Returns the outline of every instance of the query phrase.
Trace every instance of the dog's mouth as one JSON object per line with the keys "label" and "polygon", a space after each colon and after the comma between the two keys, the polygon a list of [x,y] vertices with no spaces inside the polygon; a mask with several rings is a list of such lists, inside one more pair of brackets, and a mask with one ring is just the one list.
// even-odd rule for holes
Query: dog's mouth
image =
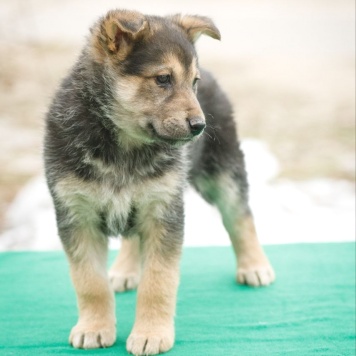
{"label": "dog's mouth", "polygon": [[178,145],[190,142],[194,137],[193,135],[184,137],[170,137],[159,134],[152,123],[149,123],[147,126],[148,132],[150,133],[151,137],[155,139],[156,141],[172,145]]}

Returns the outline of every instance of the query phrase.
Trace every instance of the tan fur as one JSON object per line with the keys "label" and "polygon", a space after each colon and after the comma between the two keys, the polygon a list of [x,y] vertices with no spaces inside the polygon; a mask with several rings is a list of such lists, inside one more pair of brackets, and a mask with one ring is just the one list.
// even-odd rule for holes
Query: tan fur
{"label": "tan fur", "polygon": [[213,201],[217,206],[222,216],[224,225],[229,234],[237,260],[238,269],[237,270],[237,281],[242,284],[247,284],[253,286],[268,285],[273,282],[275,278],[275,274],[258,240],[254,224],[253,218],[248,211],[241,209],[241,193],[229,174],[222,174],[214,180],[205,179],[196,182],[198,189],[202,192],[209,192],[210,195],[209,199]]}
{"label": "tan fur", "polygon": [[76,291],[79,313],[79,319],[77,324],[73,328],[70,335],[70,342],[74,347],[86,349],[111,346],[115,342],[116,336],[115,303],[112,290],[109,285],[106,270],[107,244],[107,239],[99,234],[94,235],[92,231],[83,229],[77,231],[72,238],[76,243],[67,253],[69,259],[71,276]]}
{"label": "tan fur", "polygon": [[121,145],[127,149],[141,146],[145,144],[153,142],[153,139],[146,134],[147,117],[141,113],[146,112],[153,109],[151,104],[148,108],[144,100],[140,100],[140,95],[142,95],[142,91],[151,91],[155,88],[152,82],[149,88],[146,78],[132,76],[128,77],[122,76],[116,83],[116,93],[117,101],[113,103],[115,110],[115,116],[111,118],[113,122],[118,128],[126,133],[120,140]]}
{"label": "tan fur", "polygon": [[[177,173],[172,171],[161,177],[150,180],[144,185],[131,182],[118,192],[110,185],[111,177],[115,175],[115,166],[105,170],[108,179],[101,182],[87,182],[73,176],[69,176],[58,183],[55,189],[56,195],[66,207],[70,207],[73,221],[81,221],[82,226],[72,238],[75,242],[67,252],[70,263],[72,279],[78,297],[79,319],[77,325],[73,328],[70,337],[71,344],[78,348],[93,348],[112,345],[116,338],[113,293],[105,270],[106,262],[107,240],[95,228],[95,216],[92,212],[110,205],[108,222],[127,217],[131,204],[135,204],[140,212],[138,223],[141,228],[140,235],[144,237],[143,257],[145,270],[142,285],[139,290],[136,324],[128,345],[132,345],[131,350],[139,349],[137,338],[146,337],[150,340],[145,347],[165,351],[172,347],[174,340],[173,318],[174,314],[175,296],[178,284],[178,255],[170,258],[160,256],[160,242],[166,233],[157,221],[164,216],[165,211],[180,187],[182,172]],[[123,265],[137,277],[139,265],[137,256],[139,248],[138,239],[134,242],[124,242],[123,255],[114,266],[114,271],[122,273]],[[150,318],[156,318],[156,325],[151,325]],[[158,347],[155,343],[157,337],[159,338]]]}
{"label": "tan fur", "polygon": [[182,176],[186,172],[178,172],[170,171],[163,176],[155,179],[150,180],[144,185],[128,181],[125,187],[116,192],[114,187],[116,174],[114,165],[110,172],[108,168],[107,175],[108,179],[101,182],[96,181],[88,182],[74,176],[68,176],[57,184],[55,188],[57,197],[70,209],[73,220],[77,219],[86,224],[92,225],[99,224],[95,212],[108,208],[107,225],[113,229],[116,222],[126,220],[130,211],[132,204],[136,205],[142,213],[142,219],[144,223],[152,217],[158,218],[162,216],[166,207],[177,193],[177,189],[179,189]]}
{"label": "tan fur", "polygon": [[86,224],[94,225],[99,223],[96,211],[104,207],[109,206],[110,208],[110,213],[107,220],[109,226],[117,220],[126,219],[130,210],[130,206],[132,198],[132,193],[127,190],[121,190],[119,196],[109,181],[102,184],[96,181],[92,182],[86,182],[74,176],[67,177],[58,183],[55,188],[58,197],[70,210],[71,216],[73,220],[79,220]]}
{"label": "tan fur", "polygon": [[108,12],[104,19],[92,29],[91,44],[91,49],[93,56],[98,63],[104,63],[108,59],[115,61],[121,61],[125,59],[132,49],[134,41],[139,39],[147,29],[147,22],[142,14],[136,11],[118,10],[114,10]]}
{"label": "tan fur", "polygon": [[[147,67],[147,74],[150,77],[122,77],[117,83],[116,92],[118,105],[115,105],[116,110],[115,115],[112,120],[117,126],[127,134],[122,140],[127,140],[120,142],[127,148],[153,142],[156,138],[147,136],[147,128],[148,120],[151,120],[157,132],[163,137],[188,139],[190,134],[189,128],[186,123],[187,117],[200,117],[205,118],[192,86],[194,78],[199,76],[195,61],[192,62],[189,72],[186,73],[179,61],[173,54],[167,56],[163,66],[159,67]],[[167,94],[158,87],[155,81],[155,77],[164,74],[172,74],[181,86],[176,92],[173,100],[164,103]],[[160,109],[164,104],[165,110]],[[186,85],[187,81],[189,84],[188,88]],[[188,81],[185,79],[188,75]],[[120,120],[116,119],[120,116]],[[141,100],[144,98],[148,100]]]}
{"label": "tan fur", "polygon": [[247,284],[253,286],[268,285],[274,281],[275,275],[273,270],[258,240],[254,224],[253,218],[250,213],[241,209],[240,198],[241,194],[238,190],[231,177],[227,174],[223,174],[217,179],[218,187],[224,187],[224,189],[218,189],[217,204],[222,215],[224,224],[229,234],[237,260],[237,281],[242,284]]}
{"label": "tan fur", "polygon": [[136,320],[132,331],[127,341],[127,350],[135,355],[154,354],[167,351],[174,345],[174,319],[176,300],[176,296],[179,279],[179,261],[180,253],[174,253],[170,256],[162,256],[160,252],[160,240],[164,237],[166,233],[156,220],[148,226],[146,224],[146,231],[145,240],[143,244],[143,258],[144,264],[143,275],[138,290],[138,294],[136,314]]}
{"label": "tan fur", "polygon": [[174,73],[176,79],[184,81],[183,80],[183,79],[185,75],[185,69],[182,65],[182,64],[178,59],[175,54],[169,52],[164,56],[163,61],[164,65],[165,64],[167,68],[164,70],[166,70],[168,75],[169,74]]}
{"label": "tan fur", "polygon": [[[117,100],[114,102],[115,112],[111,119],[120,129],[126,133],[125,137],[121,137],[121,144],[128,149],[128,148],[154,142],[155,138],[147,135],[147,127],[148,123],[152,123],[159,136],[178,139],[187,139],[191,140],[189,127],[187,124],[187,117],[198,117],[205,118],[192,85],[194,79],[200,76],[195,57],[193,60],[187,72],[175,54],[171,53],[167,53],[161,65],[148,65],[142,76],[120,76],[120,80],[117,80],[115,93]],[[175,79],[177,88],[174,97],[166,101],[168,93],[157,85],[156,80],[157,75],[172,75]],[[165,110],[160,110],[164,106]]]}
{"label": "tan fur", "polygon": [[253,286],[260,286],[258,285],[266,286],[273,282],[275,278],[275,274],[258,240],[252,216],[248,215],[241,218],[236,221],[236,235],[230,235],[231,240],[237,259],[238,264],[237,281],[242,284],[247,284]]}
{"label": "tan fur", "polygon": [[217,28],[209,18],[201,16],[185,15],[178,15],[172,16],[172,20],[174,21],[186,31],[191,41],[194,42],[203,34],[219,40],[222,38],[219,31]]}
{"label": "tan fur", "polygon": [[138,285],[140,279],[141,271],[140,244],[140,236],[134,236],[136,237],[123,238],[121,244],[120,251],[109,271],[109,276],[110,282],[115,292],[123,292],[127,290],[135,289]]}

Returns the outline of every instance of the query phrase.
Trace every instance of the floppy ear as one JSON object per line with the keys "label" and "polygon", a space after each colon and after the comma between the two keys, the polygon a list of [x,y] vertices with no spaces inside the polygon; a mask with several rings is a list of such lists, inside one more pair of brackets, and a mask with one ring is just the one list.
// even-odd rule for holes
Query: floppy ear
{"label": "floppy ear", "polygon": [[182,15],[178,14],[171,17],[172,21],[179,25],[180,27],[184,29],[187,34],[190,41],[194,43],[202,34],[212,37],[212,38],[220,40],[221,38],[220,32],[213,22],[210,18],[201,16],[193,15]]}
{"label": "floppy ear", "polygon": [[143,14],[135,11],[117,10],[109,11],[106,16],[100,19],[98,23],[91,29],[92,37],[92,43],[95,57],[97,61],[102,62],[108,56],[113,59],[122,60],[129,54],[135,41],[142,38],[148,27],[147,22]]}

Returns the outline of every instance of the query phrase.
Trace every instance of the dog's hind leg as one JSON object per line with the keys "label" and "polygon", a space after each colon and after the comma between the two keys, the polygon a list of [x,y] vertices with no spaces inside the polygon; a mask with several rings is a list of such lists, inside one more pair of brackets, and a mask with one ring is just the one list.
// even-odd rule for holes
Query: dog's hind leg
{"label": "dog's hind leg", "polygon": [[[245,284],[252,286],[266,286],[273,282],[275,278],[275,274],[259,242],[257,237],[252,214],[248,204],[248,188],[242,153],[239,148],[238,143],[225,152],[225,155],[229,155],[228,159],[216,161],[215,167],[211,168],[211,161],[202,169],[196,171],[192,176],[192,182],[195,187],[208,202],[217,206],[221,214],[224,225],[230,237],[237,260],[237,271],[236,278],[238,283]],[[229,165],[222,163],[229,161]]]}
{"label": "dog's hind leg", "polygon": [[128,238],[123,238],[121,246],[119,253],[109,271],[109,276],[110,282],[115,292],[123,292],[127,290],[131,290],[137,288],[139,282],[141,270],[140,253],[140,240],[139,236],[135,236]]}
{"label": "dog's hind leg", "polygon": [[114,294],[110,286],[106,269],[108,242],[107,238],[94,228],[77,226],[72,228],[66,228],[65,231],[59,231],[65,248],[70,265],[70,271],[77,297],[77,301],[79,312],[79,318],[77,323],[73,328],[70,334],[70,343],[76,348],[90,349],[110,346],[115,342],[116,336],[116,329],[115,306]]}
{"label": "dog's hind leg", "polygon": [[274,272],[258,241],[255,230],[253,218],[248,203],[248,187],[243,154],[239,146],[236,124],[234,120],[232,106],[228,99],[212,76],[205,71],[201,71],[202,79],[198,94],[198,98],[206,117],[206,128],[203,135],[192,148],[191,155],[191,182],[207,201],[217,206],[222,216],[225,227],[229,234],[237,259],[238,268],[237,275],[237,282],[253,286],[268,285],[275,279]]}

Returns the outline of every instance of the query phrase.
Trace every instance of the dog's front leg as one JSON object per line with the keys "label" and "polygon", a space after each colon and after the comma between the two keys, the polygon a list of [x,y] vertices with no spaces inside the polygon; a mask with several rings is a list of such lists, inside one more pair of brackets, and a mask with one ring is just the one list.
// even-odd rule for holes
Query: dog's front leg
{"label": "dog's front leg", "polygon": [[127,341],[127,350],[135,355],[153,355],[167,351],[174,345],[174,319],[177,289],[179,278],[179,261],[181,250],[183,231],[182,217],[175,219],[169,219],[169,223],[161,222],[157,220],[148,222],[142,236],[143,275],[138,288],[138,294],[135,325]]}
{"label": "dog's front leg", "polygon": [[92,349],[102,347],[109,347],[115,342],[116,336],[115,304],[113,292],[110,286],[106,270],[107,248],[108,241],[106,237],[102,235],[96,230],[87,227],[71,229],[70,233],[66,233],[66,237],[61,236],[69,260],[71,276],[77,296],[77,301],[79,312],[79,320],[70,333],[70,343],[76,348]]}
{"label": "dog's front leg", "polygon": [[141,268],[140,245],[140,239],[138,235],[133,237],[125,238],[122,239],[119,255],[118,255],[109,271],[109,278],[112,286],[115,292],[123,292],[129,290],[136,289],[140,280]]}

